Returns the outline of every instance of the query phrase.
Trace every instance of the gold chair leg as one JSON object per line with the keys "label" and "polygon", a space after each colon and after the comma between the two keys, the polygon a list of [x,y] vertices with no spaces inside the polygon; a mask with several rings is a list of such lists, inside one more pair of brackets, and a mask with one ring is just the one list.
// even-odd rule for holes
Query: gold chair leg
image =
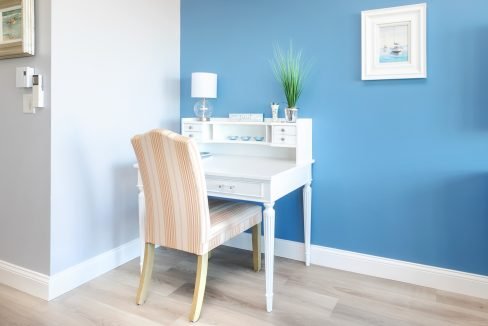
{"label": "gold chair leg", "polygon": [[258,273],[261,269],[261,223],[259,223],[252,227],[252,236],[253,258],[253,263],[254,271]]}
{"label": "gold chair leg", "polygon": [[190,321],[195,322],[199,319],[203,302],[204,295],[206,283],[207,274],[208,266],[208,252],[206,254],[198,256],[198,262],[196,278],[193,300],[190,315],[189,317]]}
{"label": "gold chair leg", "polygon": [[136,302],[139,306],[144,303],[147,297],[148,288],[150,284],[153,267],[154,259],[154,251],[155,245],[151,243],[145,243],[145,252],[144,256],[143,269],[140,277],[140,281],[138,290],[136,298]]}

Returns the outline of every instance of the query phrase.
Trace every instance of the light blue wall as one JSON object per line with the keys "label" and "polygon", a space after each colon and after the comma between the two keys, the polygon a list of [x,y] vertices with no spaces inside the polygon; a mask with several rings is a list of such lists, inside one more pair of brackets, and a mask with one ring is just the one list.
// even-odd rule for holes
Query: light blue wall
{"label": "light blue wall", "polygon": [[[157,127],[174,128],[179,125],[179,54],[180,0],[155,1],[151,0],[128,1],[110,0],[52,0],[52,67],[51,166],[51,251],[50,276],[55,275],[97,256],[112,252],[122,245],[124,253],[129,250],[127,244],[138,237],[137,173],[133,166],[136,160],[130,140],[134,135]],[[130,18],[134,12],[144,18],[137,22]],[[105,43],[110,38],[110,46]],[[85,26],[86,21],[92,22]]]}
{"label": "light blue wall", "polygon": [[[314,166],[312,240],[314,244],[487,275],[488,267],[488,2],[484,0],[451,1],[441,0],[428,0],[428,80],[360,81],[361,60],[360,47],[360,11],[364,10],[415,3],[411,1],[387,0],[233,0],[181,0],[181,116],[192,116],[193,101],[190,97],[190,76],[192,71],[206,71],[219,73],[219,97],[215,103],[215,114],[223,116],[230,112],[264,112],[269,115],[269,102],[284,99],[269,66],[274,40],[286,46],[290,39],[310,57],[314,57],[315,65],[299,104],[301,116],[314,118],[314,157],[318,163]],[[303,225],[299,218],[302,198],[295,192],[277,204],[277,237],[303,242]]]}

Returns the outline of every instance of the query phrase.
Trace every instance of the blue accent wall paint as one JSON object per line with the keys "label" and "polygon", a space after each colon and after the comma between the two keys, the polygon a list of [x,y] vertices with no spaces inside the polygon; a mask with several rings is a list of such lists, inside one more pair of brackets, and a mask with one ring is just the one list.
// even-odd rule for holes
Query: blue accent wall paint
{"label": "blue accent wall paint", "polygon": [[[299,103],[300,116],[314,118],[314,165],[312,239],[313,244],[481,274],[488,275],[488,4],[485,0],[452,1],[428,0],[428,79],[414,80],[361,81],[360,11],[364,10],[418,3],[414,1],[384,0],[181,0],[181,116],[191,116],[194,100],[190,98],[190,76],[195,70],[219,73],[219,96],[214,105],[216,115],[225,116],[230,112],[263,112],[269,117],[271,101],[284,101],[284,96],[270,69],[274,41],[285,47],[291,39],[297,48],[302,48],[305,56],[314,58],[315,64]],[[301,193],[296,192],[277,202],[277,237],[297,241],[303,241],[303,224],[301,220]]]}

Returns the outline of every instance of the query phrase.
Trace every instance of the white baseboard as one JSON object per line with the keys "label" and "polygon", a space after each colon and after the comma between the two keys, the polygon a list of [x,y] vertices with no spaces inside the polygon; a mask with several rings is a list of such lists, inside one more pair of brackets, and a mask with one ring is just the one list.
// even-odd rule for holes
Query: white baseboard
{"label": "white baseboard", "polygon": [[[442,290],[467,295],[488,299],[488,276],[478,275],[425,265],[418,264],[341,250],[319,246],[311,245],[311,263],[316,265],[358,273]],[[34,296],[47,300],[51,300],[139,256],[139,240],[137,239],[101,254],[50,277],[0,260],[0,282]],[[304,261],[304,247],[303,243],[279,239],[275,240],[275,255],[281,257],[297,260]],[[251,251],[251,234],[244,233],[226,243],[226,245]]]}
{"label": "white baseboard", "polygon": [[[305,261],[304,244],[297,242],[281,239],[275,239],[275,256],[287,258],[300,261]],[[226,246],[247,250],[252,250],[252,235],[249,233],[243,233],[235,237],[225,243]],[[261,243],[264,244],[264,237],[262,236]],[[264,245],[261,245],[262,251],[264,254]]]}
{"label": "white baseboard", "polygon": [[135,239],[118,247],[108,251],[67,269],[51,276],[49,282],[49,295],[48,300],[51,300],[87,282],[111,270],[116,268],[137,257],[140,255],[140,246],[139,239]]}
{"label": "white baseboard", "polygon": [[140,244],[138,238],[127,243],[85,261],[58,273],[54,275],[49,276],[14,265],[6,262],[0,261],[0,282],[14,288],[45,300],[51,300],[93,279],[141,255],[139,250]]}
{"label": "white baseboard", "polygon": [[0,261],[0,283],[37,297],[44,299],[47,299],[49,290],[49,276],[3,261]]}
{"label": "white baseboard", "polygon": [[[347,251],[314,245],[311,245],[311,263],[316,265],[363,274],[442,290],[481,298],[488,299],[488,276],[474,274],[425,265]],[[275,239],[275,255],[300,261],[304,261],[304,244],[287,240]],[[251,251],[251,234],[244,233],[226,243],[226,245]]]}

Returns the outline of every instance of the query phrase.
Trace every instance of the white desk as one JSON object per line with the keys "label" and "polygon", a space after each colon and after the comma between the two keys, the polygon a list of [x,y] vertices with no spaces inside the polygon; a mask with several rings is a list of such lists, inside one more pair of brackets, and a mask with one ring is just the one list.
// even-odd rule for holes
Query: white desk
{"label": "white desk", "polygon": [[[200,149],[216,154],[208,158],[203,159],[208,196],[244,200],[263,203],[265,209],[263,213],[265,248],[266,300],[267,312],[272,311],[273,295],[274,248],[275,232],[275,214],[274,205],[277,200],[298,188],[303,187],[303,207],[306,265],[310,264],[311,202],[312,195],[311,186],[312,176],[311,141],[311,119],[299,119],[297,124],[280,124],[268,122],[260,123],[238,123],[230,122],[224,119],[208,122],[197,122],[193,119],[182,119],[182,126],[183,134],[194,137],[198,140]],[[138,179],[139,199],[139,215],[141,247],[141,265],[143,261],[145,205],[142,182],[140,175]],[[265,138],[262,142],[251,142],[227,140],[228,134],[240,133],[263,133]],[[299,142],[306,142],[302,147]],[[197,132],[204,134],[195,136]]]}

